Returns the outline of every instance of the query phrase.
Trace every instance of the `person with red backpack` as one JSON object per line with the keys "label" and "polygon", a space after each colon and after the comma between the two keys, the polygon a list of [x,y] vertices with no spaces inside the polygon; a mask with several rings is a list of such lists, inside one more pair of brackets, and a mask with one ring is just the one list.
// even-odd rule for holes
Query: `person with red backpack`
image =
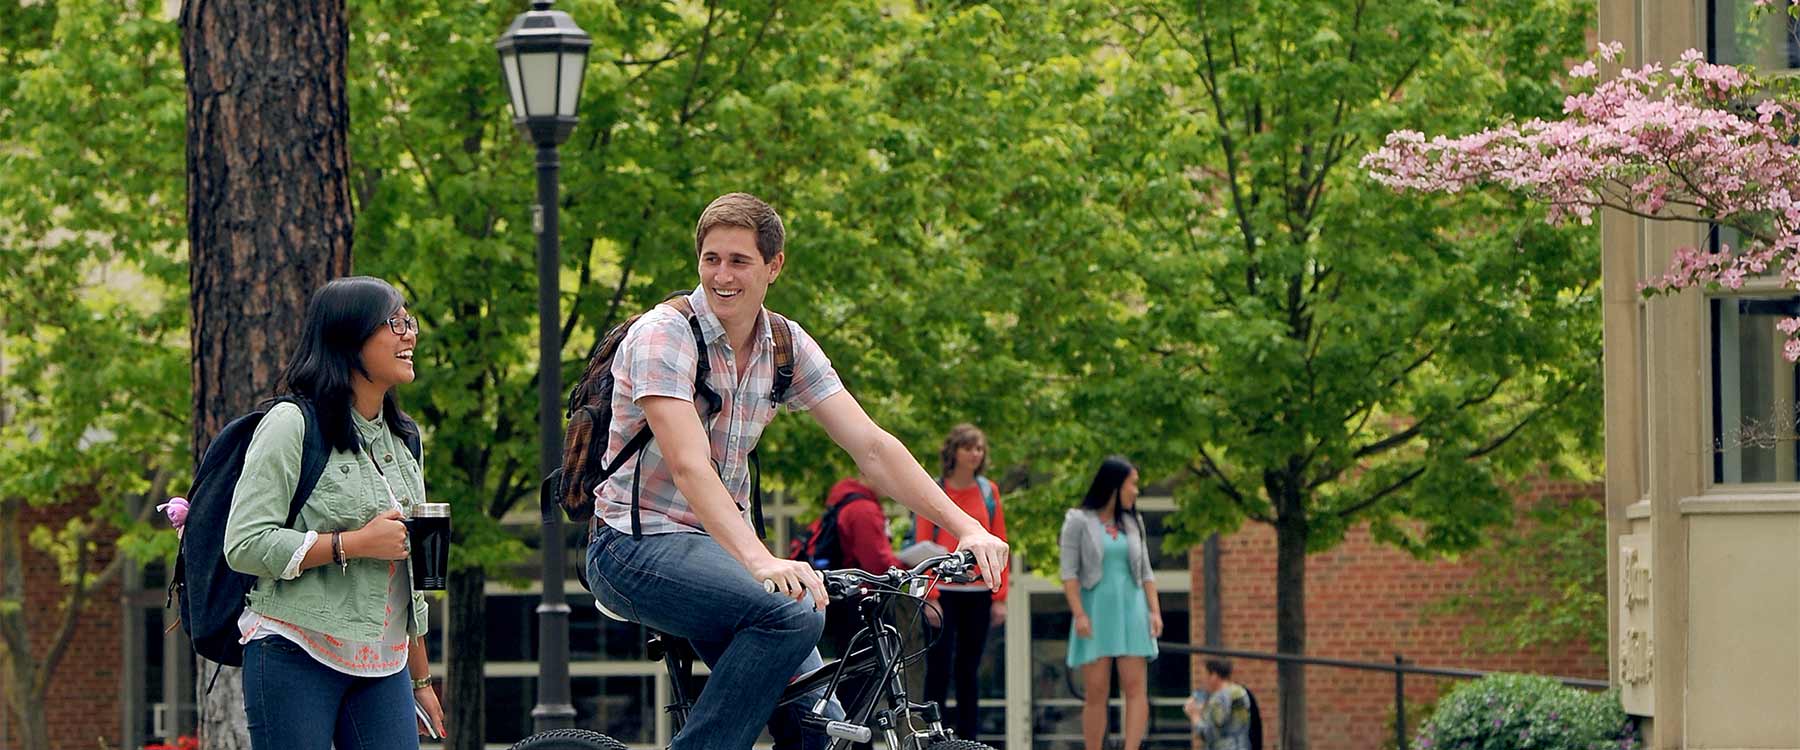
{"label": "person with red backpack", "polygon": [[647,312],[630,325],[605,365],[611,380],[604,427],[594,424],[594,442],[604,433],[604,456],[629,457],[593,489],[597,515],[587,555],[588,582],[599,605],[624,618],[689,641],[713,671],[672,747],[747,750],[755,742],[789,678],[817,650],[827,599],[822,579],[809,562],[777,558],[762,542],[745,513],[754,509],[751,453],[779,406],[811,413],[837,445],[849,452],[872,487],[952,530],[985,570],[1004,570],[1008,546],[950,501],[898,440],[874,423],[844,387],[819,346],[801,327],[762,308],[768,290],[785,268],[785,229],[773,207],[749,194],[734,193],[718,197],[702,211],[694,236],[699,282],[693,292]]}
{"label": "person with red backpack", "polygon": [[[874,490],[860,476],[838,480],[827,493],[824,513],[792,541],[789,557],[810,563],[819,570],[858,569],[877,574],[902,566],[893,550],[886,514]],[[826,635],[841,651],[856,625],[851,608],[844,606],[827,609]]]}
{"label": "person with red backpack", "polygon": [[[821,516],[794,537],[790,545],[790,558],[810,563],[818,570],[858,569],[878,574],[903,566],[893,550],[886,514],[876,492],[860,476],[840,479],[828,491]],[[845,657],[858,626],[855,601],[839,601],[828,608],[826,614],[825,637],[838,657]],[[775,750],[804,747],[797,716],[777,710],[769,726]],[[861,674],[845,674],[839,683],[837,695],[847,700],[854,700],[874,683],[873,677]],[[851,746],[859,750],[871,747],[868,743]],[[816,665],[809,658],[803,669]]]}

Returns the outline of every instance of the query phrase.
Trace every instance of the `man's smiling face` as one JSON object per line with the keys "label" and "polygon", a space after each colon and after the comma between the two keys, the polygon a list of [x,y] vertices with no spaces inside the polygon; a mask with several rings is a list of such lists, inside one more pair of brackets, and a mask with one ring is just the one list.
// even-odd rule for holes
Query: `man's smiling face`
{"label": "man's smiling face", "polygon": [[720,320],[742,322],[754,319],[761,309],[769,286],[779,274],[785,255],[779,252],[772,260],[765,262],[756,245],[756,234],[752,229],[733,226],[718,226],[707,233],[698,258],[700,279],[710,305]]}

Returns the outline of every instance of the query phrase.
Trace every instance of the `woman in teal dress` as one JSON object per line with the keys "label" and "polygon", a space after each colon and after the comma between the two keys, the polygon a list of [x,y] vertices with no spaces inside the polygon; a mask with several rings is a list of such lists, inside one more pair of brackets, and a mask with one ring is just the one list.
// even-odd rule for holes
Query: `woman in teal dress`
{"label": "woman in teal dress", "polygon": [[1126,458],[1115,456],[1103,460],[1080,506],[1067,512],[1061,534],[1061,576],[1073,619],[1068,651],[1068,666],[1081,669],[1085,693],[1082,720],[1086,750],[1100,750],[1107,725],[1107,705],[1111,692],[1111,673],[1116,662],[1125,703],[1124,750],[1139,750],[1148,723],[1147,662],[1157,655],[1156,639],[1162,633],[1162,620],[1147,549],[1143,523],[1136,509],[1138,471]]}

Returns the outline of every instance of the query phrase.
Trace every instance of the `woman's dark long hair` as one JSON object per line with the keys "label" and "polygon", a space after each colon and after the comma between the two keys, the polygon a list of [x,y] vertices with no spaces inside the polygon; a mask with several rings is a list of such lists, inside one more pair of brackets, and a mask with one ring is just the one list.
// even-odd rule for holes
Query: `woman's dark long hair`
{"label": "woman's dark long hair", "polygon": [[1103,459],[1080,505],[1083,509],[1098,511],[1114,500],[1120,500],[1120,506],[1115,511],[1115,518],[1122,518],[1128,515],[1133,521],[1139,534],[1143,532],[1143,523],[1135,503],[1128,513],[1123,512],[1121,492],[1123,484],[1137,468],[1124,456],[1114,455]]}
{"label": "woman's dark long hair", "polygon": [[[280,377],[276,394],[300,397],[312,403],[326,441],[333,450],[351,452],[361,449],[351,415],[354,399],[352,372],[368,375],[361,357],[362,344],[405,305],[402,295],[386,281],[374,277],[360,276],[331,280],[310,297],[300,340]],[[416,437],[417,426],[400,410],[391,389],[383,396],[382,411],[389,430],[404,438]]]}

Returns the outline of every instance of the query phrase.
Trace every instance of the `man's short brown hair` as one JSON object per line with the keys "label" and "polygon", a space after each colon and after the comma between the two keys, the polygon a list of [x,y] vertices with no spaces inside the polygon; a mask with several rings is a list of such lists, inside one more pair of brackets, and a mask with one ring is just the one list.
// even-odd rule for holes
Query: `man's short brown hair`
{"label": "man's short brown hair", "polygon": [[750,229],[755,233],[757,249],[765,262],[771,262],[785,247],[785,231],[781,218],[769,204],[748,193],[735,192],[723,195],[713,200],[700,215],[695,232],[695,253],[699,254],[706,236],[712,229],[722,226]]}

